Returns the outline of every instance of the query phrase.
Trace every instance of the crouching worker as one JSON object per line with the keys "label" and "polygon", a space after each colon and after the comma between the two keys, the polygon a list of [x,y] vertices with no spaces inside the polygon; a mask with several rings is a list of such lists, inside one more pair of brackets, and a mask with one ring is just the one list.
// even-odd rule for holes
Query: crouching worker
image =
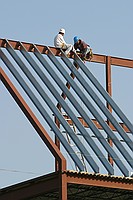
{"label": "crouching worker", "polygon": [[90,49],[90,45],[86,44],[83,40],[79,39],[76,35],[74,38],[74,49],[77,50],[78,49],[82,55],[81,54],[81,58],[83,61],[87,59],[91,60],[93,56],[93,53],[91,47]]}
{"label": "crouching worker", "polygon": [[55,36],[54,41],[54,45],[56,48],[60,48],[64,50],[65,50],[65,55],[68,56],[69,56],[71,50],[73,50],[73,45],[71,44],[67,44],[64,39],[65,31],[66,30],[62,28],[58,31],[60,32]]}

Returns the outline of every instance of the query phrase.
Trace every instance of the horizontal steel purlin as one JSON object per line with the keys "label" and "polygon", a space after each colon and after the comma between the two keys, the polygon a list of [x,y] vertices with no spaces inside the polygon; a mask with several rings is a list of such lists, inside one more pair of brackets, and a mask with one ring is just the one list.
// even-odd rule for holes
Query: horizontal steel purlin
{"label": "horizontal steel purlin", "polygon": [[97,175],[96,174],[94,179],[94,175],[90,174],[86,174],[82,173],[81,174],[76,172],[67,171],[63,173],[66,173],[67,177],[67,183],[70,184],[81,184],[94,186],[94,185],[96,186],[112,188],[127,189],[129,192],[129,190],[133,191],[133,183],[131,179],[128,179],[130,180],[120,177],[114,176],[110,176],[108,177],[100,174],[100,176]]}
{"label": "horizontal steel purlin", "polygon": [[[124,67],[133,68],[133,60],[129,59],[120,58],[116,57],[111,57],[111,65],[119,66]],[[90,61],[93,62],[105,64],[106,62],[106,55],[94,54],[93,57],[94,58]],[[33,52],[34,50],[33,45],[32,43],[22,42],[21,42],[28,52]],[[8,41],[13,48],[17,50],[20,50],[20,45],[19,47],[20,42],[19,41],[9,40]],[[35,45],[42,54],[47,54],[47,47],[43,45],[37,44],[35,44]],[[49,47],[52,52],[55,56],[60,56],[60,50],[56,48],[52,47]],[[6,48],[6,40],[4,39],[0,39],[0,47]],[[75,55],[71,54],[70,57],[74,58],[74,56]]]}
{"label": "horizontal steel purlin", "polygon": [[[86,123],[82,117],[78,117],[78,118],[84,127],[89,128],[88,124]],[[91,119],[95,125],[96,125],[98,129],[103,130],[103,129],[99,123],[98,123],[96,119]],[[125,131],[125,132],[130,133],[129,129],[122,123],[119,123]],[[112,124],[111,123],[110,128],[113,130],[111,131],[116,131],[116,130]],[[71,125],[74,123],[72,121],[69,117],[68,123]],[[68,119],[68,116],[66,115],[63,116],[67,119]],[[106,123],[108,122],[106,121],[105,121]]]}

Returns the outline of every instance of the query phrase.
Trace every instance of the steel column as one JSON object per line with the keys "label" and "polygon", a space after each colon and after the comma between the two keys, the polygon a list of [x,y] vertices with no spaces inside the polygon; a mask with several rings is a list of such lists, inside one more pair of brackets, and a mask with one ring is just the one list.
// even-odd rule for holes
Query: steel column
{"label": "steel column", "polygon": [[[108,95],[112,96],[112,87],[111,82],[112,84],[111,79],[111,58],[112,57],[108,56],[106,58],[106,91],[110,94]],[[112,113],[112,109],[109,103],[107,101],[107,108],[109,109],[110,113]],[[109,162],[110,162],[112,166],[113,164],[113,160],[110,155],[108,155]],[[113,142],[108,136],[108,141],[111,146],[113,146]],[[107,123],[109,126],[110,128],[111,126],[111,124],[109,120],[107,118]]]}
{"label": "steel column", "polygon": [[[55,143],[59,150],[60,150],[60,141],[56,135],[55,136]],[[57,117],[56,116],[54,117],[55,123],[60,130],[60,123]],[[58,171],[59,169],[59,164],[57,159],[55,159],[55,171]],[[57,106],[57,108],[58,108],[58,107]]]}
{"label": "steel column", "polygon": [[[57,138],[55,134],[55,143],[60,150],[60,142],[58,138]],[[60,123],[56,116],[55,117],[55,122],[58,127],[59,129],[60,127]],[[59,168],[58,164],[58,162],[56,159],[55,161],[55,170],[58,171],[58,166]],[[66,97],[66,96],[64,92],[63,91],[61,95],[65,101]],[[57,107],[61,113],[61,106],[58,102]],[[70,89],[70,85],[67,81],[66,86],[69,90]],[[71,73],[70,75],[74,80],[75,77],[73,73]],[[78,69],[79,68],[78,65],[77,66],[75,62],[75,67]]]}
{"label": "steel column", "polygon": [[61,172],[60,174],[59,181],[59,200],[67,200],[67,175],[65,173]]}
{"label": "steel column", "polygon": [[[58,147],[60,150],[60,143],[59,139],[55,136],[55,143]],[[59,121],[55,115],[55,122],[60,129],[60,125]],[[58,161],[55,160],[55,168],[57,172],[58,170]],[[61,95],[64,100],[65,100],[67,96],[66,96],[64,92],[63,91]],[[68,81],[66,84],[66,86],[69,90],[70,89],[70,85]],[[59,110],[60,112],[61,110],[61,106],[58,102],[57,107]],[[75,77],[73,73],[71,73],[70,75],[74,80]],[[78,65],[77,66],[75,62],[75,67],[78,69],[79,68]]]}

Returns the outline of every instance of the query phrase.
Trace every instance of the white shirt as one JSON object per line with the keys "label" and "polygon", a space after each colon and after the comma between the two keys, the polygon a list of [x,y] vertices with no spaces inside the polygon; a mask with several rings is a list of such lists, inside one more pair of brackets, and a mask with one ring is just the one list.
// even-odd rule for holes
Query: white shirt
{"label": "white shirt", "polygon": [[65,39],[64,41],[63,35],[58,33],[54,39],[54,46],[57,48],[63,48],[64,44],[66,44]]}

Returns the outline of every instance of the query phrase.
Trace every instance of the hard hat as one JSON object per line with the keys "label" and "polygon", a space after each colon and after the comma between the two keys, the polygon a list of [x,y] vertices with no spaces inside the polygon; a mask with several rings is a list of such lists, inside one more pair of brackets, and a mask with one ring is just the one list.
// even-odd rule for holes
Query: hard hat
{"label": "hard hat", "polygon": [[61,33],[65,34],[65,30],[66,29],[62,28],[58,31]]}
{"label": "hard hat", "polygon": [[74,39],[74,44],[79,40],[78,36],[75,36]]}

